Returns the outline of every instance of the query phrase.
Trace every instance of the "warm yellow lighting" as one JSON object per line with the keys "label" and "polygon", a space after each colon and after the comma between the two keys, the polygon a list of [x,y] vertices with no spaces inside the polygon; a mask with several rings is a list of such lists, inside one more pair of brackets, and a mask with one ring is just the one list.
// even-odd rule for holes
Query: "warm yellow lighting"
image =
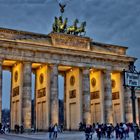
{"label": "warm yellow lighting", "polygon": [[15,62],[17,61],[8,60],[4,60],[3,65],[6,66],[12,66],[17,63]]}
{"label": "warm yellow lighting", "polygon": [[69,66],[59,66],[58,69],[60,71],[67,71],[71,69],[71,67]]}
{"label": "warm yellow lighting", "polygon": [[38,68],[43,64],[39,63],[33,63],[32,66],[32,68]]}

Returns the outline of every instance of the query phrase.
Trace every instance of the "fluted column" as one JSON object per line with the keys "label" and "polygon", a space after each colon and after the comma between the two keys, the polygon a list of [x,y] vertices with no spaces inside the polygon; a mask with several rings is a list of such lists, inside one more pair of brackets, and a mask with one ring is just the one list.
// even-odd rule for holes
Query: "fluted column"
{"label": "fluted column", "polygon": [[125,88],[124,91],[124,104],[125,118],[125,122],[128,122],[129,123],[133,121],[132,118],[132,102],[130,97],[131,93],[130,89],[129,88]]}
{"label": "fluted column", "polygon": [[0,124],[2,120],[2,61],[0,61]]}
{"label": "fluted column", "polygon": [[105,70],[104,73],[104,111],[105,123],[113,123],[113,113],[112,98],[112,91],[111,76],[111,71],[109,70]]}
{"label": "fluted column", "polygon": [[24,128],[28,130],[29,129],[31,128],[31,80],[32,72],[31,63],[29,62],[24,62],[23,65],[23,85],[22,100],[22,120]]}
{"label": "fluted column", "polygon": [[88,69],[83,69],[83,79],[82,80],[83,84],[82,82],[83,90],[83,122],[85,122],[87,124],[91,124],[91,110],[90,103],[91,105],[90,100],[90,80],[89,73],[89,69],[87,68]]}
{"label": "fluted column", "polygon": [[50,104],[51,118],[51,123],[53,124],[57,123],[58,125],[59,119],[59,106],[58,91],[58,67],[57,65],[53,65],[51,71],[51,85],[50,89],[51,87],[50,98]]}

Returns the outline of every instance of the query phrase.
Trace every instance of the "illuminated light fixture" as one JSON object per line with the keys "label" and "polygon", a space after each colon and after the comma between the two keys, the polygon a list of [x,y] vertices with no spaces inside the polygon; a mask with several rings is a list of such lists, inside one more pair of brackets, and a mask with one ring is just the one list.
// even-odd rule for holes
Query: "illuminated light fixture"
{"label": "illuminated light fixture", "polygon": [[72,72],[73,70],[71,67],[70,71]]}
{"label": "illuminated light fixture", "polygon": [[91,68],[88,70],[93,71],[93,69]]}
{"label": "illuminated light fixture", "polygon": [[92,75],[94,70],[92,68],[91,70],[90,68],[90,72]]}

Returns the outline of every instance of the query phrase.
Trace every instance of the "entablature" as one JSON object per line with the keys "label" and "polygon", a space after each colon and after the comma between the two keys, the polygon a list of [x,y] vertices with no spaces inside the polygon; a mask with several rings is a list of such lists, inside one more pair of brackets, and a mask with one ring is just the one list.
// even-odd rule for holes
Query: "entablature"
{"label": "entablature", "polygon": [[[1,50],[2,52],[2,47],[4,52],[4,48],[13,48],[21,50],[27,50],[27,51],[29,50],[34,53],[35,52],[41,52],[55,54],[64,55],[64,54],[68,56],[72,55],[76,57],[79,57],[80,59],[81,56],[85,58],[98,59],[98,60],[102,59],[108,61],[116,61],[116,62],[118,61],[131,62],[136,60],[137,59],[132,57],[121,55],[108,54],[97,52],[90,52],[89,50],[89,52],[82,50],[78,51],[80,50],[73,50],[66,48],[53,47],[40,45],[31,44],[27,44],[22,42],[6,41],[0,40]],[[84,58],[83,61],[85,61]]]}
{"label": "entablature", "polygon": [[9,42],[9,40],[7,45],[6,42],[8,41],[1,42],[0,40],[0,43],[2,47],[0,47],[0,58],[4,60],[8,60],[23,61],[29,61],[33,63],[47,63],[52,64],[56,63],[62,65],[72,66],[83,67],[95,67],[99,69],[104,69],[110,67],[115,70],[115,69],[120,71],[127,67],[129,64],[129,62],[134,61],[134,58],[128,57],[123,57],[125,56],[119,57],[115,55],[115,57],[107,55],[105,56],[101,56],[101,53],[100,55],[95,53],[94,54],[90,52],[91,53],[86,53],[85,51],[81,51],[79,54],[79,51],[75,50],[71,52],[69,49],[56,48],[52,47],[50,50],[50,47],[45,47],[43,48],[39,46],[23,44],[24,43],[18,43],[18,45],[13,42]]}
{"label": "entablature", "polygon": [[[50,54],[49,53],[53,56],[56,56],[57,61],[59,61],[60,56],[64,56],[68,59],[66,60],[69,61],[69,57],[73,57],[79,59],[84,63],[91,64],[92,66],[92,61],[96,60],[98,63],[103,62],[109,62],[118,63],[118,64],[122,62],[124,63],[128,63],[136,60],[135,58],[127,56],[126,53],[127,47],[118,46],[94,42],[89,38],[87,37],[82,37],[71,35],[64,34],[60,33],[51,33],[48,35],[39,34],[33,33],[14,30],[0,28],[0,52],[3,56],[3,54],[8,55],[7,52],[16,55],[15,51],[22,52],[22,54],[25,54],[24,58],[28,53],[30,58],[34,53],[34,58],[36,54],[44,54],[40,57]],[[8,48],[11,48],[11,52],[6,50],[10,49]],[[37,56],[38,57],[34,59],[36,59],[39,57]]]}
{"label": "entablature", "polygon": [[100,43],[92,41],[92,39],[88,37],[84,37],[72,35],[70,35],[62,33],[51,33],[48,35],[41,34],[37,33],[28,32],[15,30],[10,29],[0,28],[0,40],[10,40],[16,42],[20,42],[28,44],[32,44],[39,45],[48,46],[52,47],[65,48],[73,50],[83,50],[89,52],[96,52],[104,54],[124,55],[126,55],[126,53],[127,47],[126,47],[115,45]]}

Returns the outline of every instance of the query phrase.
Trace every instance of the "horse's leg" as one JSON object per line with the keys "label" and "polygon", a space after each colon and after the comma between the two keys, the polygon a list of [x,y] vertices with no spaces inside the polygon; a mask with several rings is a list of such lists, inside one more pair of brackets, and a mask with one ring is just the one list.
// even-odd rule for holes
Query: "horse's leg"
{"label": "horse's leg", "polygon": [[70,31],[68,30],[65,32],[68,34],[70,34]]}
{"label": "horse's leg", "polygon": [[86,31],[84,31],[84,37],[86,35]]}

